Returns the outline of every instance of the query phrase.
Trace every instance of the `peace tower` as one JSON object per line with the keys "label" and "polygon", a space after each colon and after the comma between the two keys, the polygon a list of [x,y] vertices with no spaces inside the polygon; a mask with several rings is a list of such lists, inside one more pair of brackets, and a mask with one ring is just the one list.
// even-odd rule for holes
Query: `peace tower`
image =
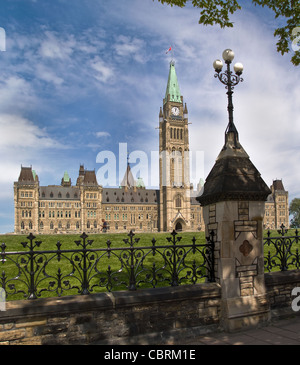
{"label": "peace tower", "polygon": [[181,94],[175,68],[175,62],[171,60],[168,80],[165,97],[163,100],[163,106],[160,110],[159,119],[159,145],[160,159],[159,163],[160,185],[160,231],[177,230],[186,230],[190,229],[190,215],[191,209],[190,188],[189,148],[188,113],[186,104],[183,103],[183,97]]}

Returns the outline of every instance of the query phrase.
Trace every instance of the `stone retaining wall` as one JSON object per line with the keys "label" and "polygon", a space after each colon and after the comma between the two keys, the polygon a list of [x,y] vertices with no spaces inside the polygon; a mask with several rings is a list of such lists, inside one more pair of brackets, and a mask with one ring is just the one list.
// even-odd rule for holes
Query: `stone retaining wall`
{"label": "stone retaining wall", "polygon": [[15,301],[7,303],[5,312],[0,312],[0,344],[96,344],[130,343],[130,339],[140,336],[142,343],[146,344],[152,342],[156,344],[168,342],[172,343],[172,336],[186,336],[204,333],[217,329],[220,309],[220,288],[218,284],[212,283],[196,285],[142,290],[134,292],[125,292],[103,293],[86,296],[77,296],[58,298],[40,299],[33,301]]}
{"label": "stone retaining wall", "polygon": [[296,314],[292,311],[291,304],[294,298],[291,294],[292,290],[296,287],[300,287],[300,270],[292,270],[290,271],[278,272],[274,272],[265,274],[265,282],[268,294],[270,304],[270,308],[274,317],[291,314]]}
{"label": "stone retaining wall", "polygon": [[[221,287],[215,282],[195,285],[142,290],[134,292],[123,292],[103,293],[86,296],[73,296],[58,298],[48,298],[31,301],[27,300],[6,302],[6,311],[0,312],[0,344],[157,344],[172,344],[172,339],[187,338],[222,329],[220,323],[222,323],[221,312]],[[265,281],[273,319],[283,315],[296,314],[292,310],[291,305],[292,299],[291,292],[293,288],[300,285],[300,270],[277,272],[265,274]]]}

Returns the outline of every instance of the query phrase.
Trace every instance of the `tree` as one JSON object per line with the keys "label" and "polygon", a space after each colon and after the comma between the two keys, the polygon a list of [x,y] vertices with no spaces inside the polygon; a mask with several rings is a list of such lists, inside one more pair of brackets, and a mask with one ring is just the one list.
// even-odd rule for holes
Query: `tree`
{"label": "tree", "polygon": [[[284,25],[285,26],[275,29],[274,36],[279,38],[276,44],[277,46],[277,51],[282,54],[292,52],[291,62],[296,66],[300,65],[300,4],[299,0],[251,0],[256,6],[269,7],[275,14],[275,18],[279,18]],[[159,2],[168,4],[172,6],[184,7],[190,1],[194,7],[201,9],[199,23],[205,25],[211,25],[218,24],[221,28],[228,27],[233,27],[233,23],[230,19],[230,15],[243,8],[242,7],[237,0],[158,0]]]}
{"label": "tree", "polygon": [[300,199],[298,198],[294,198],[290,204],[289,211],[290,215],[294,216],[293,217],[291,220],[290,228],[295,228],[300,227]]}

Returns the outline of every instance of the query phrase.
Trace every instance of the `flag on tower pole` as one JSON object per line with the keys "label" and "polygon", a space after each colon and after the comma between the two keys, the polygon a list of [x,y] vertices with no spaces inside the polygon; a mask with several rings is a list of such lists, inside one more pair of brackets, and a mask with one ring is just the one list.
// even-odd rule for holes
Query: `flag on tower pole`
{"label": "flag on tower pole", "polygon": [[166,52],[166,54],[170,52],[172,49],[172,47],[170,47]]}

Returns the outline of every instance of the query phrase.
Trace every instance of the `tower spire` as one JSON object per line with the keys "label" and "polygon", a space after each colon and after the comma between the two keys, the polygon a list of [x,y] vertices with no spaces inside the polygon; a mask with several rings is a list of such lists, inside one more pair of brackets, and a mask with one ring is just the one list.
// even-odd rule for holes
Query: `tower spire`
{"label": "tower spire", "polygon": [[128,153],[127,162],[127,168],[124,176],[120,186],[124,188],[132,188],[135,186],[135,182],[131,169],[129,161],[129,155]]}
{"label": "tower spire", "polygon": [[175,61],[171,59],[170,65],[168,81],[166,91],[164,102],[165,104],[168,100],[168,94],[169,96],[170,97],[169,101],[176,102],[182,102],[182,99],[178,81],[175,68]]}

